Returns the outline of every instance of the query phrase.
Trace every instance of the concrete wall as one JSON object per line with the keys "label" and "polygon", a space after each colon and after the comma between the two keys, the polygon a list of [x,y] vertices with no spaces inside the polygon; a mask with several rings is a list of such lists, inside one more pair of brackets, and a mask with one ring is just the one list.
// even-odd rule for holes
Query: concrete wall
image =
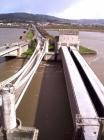
{"label": "concrete wall", "polygon": [[45,55],[44,60],[47,61],[60,61],[61,59],[61,57],[59,53],[57,54],[53,52],[49,52]]}
{"label": "concrete wall", "polygon": [[78,35],[65,35],[63,34],[59,36],[58,49],[59,50],[61,46],[68,46],[66,47],[75,46],[79,51],[79,43],[80,43]]}
{"label": "concrete wall", "polygon": [[17,51],[17,55],[18,57],[22,55],[22,54],[28,50],[28,44],[23,44],[25,45],[20,45],[19,51],[18,49]]}
{"label": "concrete wall", "polygon": [[59,39],[59,43],[67,43],[67,45],[72,44],[77,44],[78,42],[78,36],[76,35],[60,35]]}
{"label": "concrete wall", "polygon": [[18,56],[18,50],[15,50],[5,55],[6,56]]}

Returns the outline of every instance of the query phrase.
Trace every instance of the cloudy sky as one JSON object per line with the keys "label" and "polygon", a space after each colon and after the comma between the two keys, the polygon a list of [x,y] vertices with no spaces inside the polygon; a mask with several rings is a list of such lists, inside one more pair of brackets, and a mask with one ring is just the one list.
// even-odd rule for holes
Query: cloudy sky
{"label": "cloudy sky", "polygon": [[69,19],[100,19],[104,19],[104,0],[0,0],[0,13],[20,12],[26,12],[36,14],[49,14],[55,16],[64,18]]}

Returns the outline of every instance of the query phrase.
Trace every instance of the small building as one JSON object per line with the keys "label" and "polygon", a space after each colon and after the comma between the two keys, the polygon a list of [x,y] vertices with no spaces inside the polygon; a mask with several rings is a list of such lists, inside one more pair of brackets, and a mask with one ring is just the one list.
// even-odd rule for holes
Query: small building
{"label": "small building", "polygon": [[7,26],[12,26],[12,23],[7,23]]}
{"label": "small building", "polygon": [[67,46],[68,47],[73,46],[77,48],[79,51],[79,42],[80,44],[79,38],[79,34],[78,30],[60,30],[59,32],[59,36],[58,49],[62,46]]}

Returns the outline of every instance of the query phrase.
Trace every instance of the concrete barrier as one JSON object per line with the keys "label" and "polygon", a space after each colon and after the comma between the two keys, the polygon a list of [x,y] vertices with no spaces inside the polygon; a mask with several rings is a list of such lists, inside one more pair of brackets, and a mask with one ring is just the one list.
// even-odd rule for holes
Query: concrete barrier
{"label": "concrete barrier", "polygon": [[73,121],[75,128],[75,132],[74,137],[75,135],[75,140],[77,139],[78,140],[98,140],[99,130],[100,129],[99,118],[97,114],[95,109],[84,84],[77,68],[70,53],[69,52],[68,48],[64,46],[65,47],[61,47],[60,53],[61,53],[62,60],[65,77],[67,88],[70,105],[72,114]]}

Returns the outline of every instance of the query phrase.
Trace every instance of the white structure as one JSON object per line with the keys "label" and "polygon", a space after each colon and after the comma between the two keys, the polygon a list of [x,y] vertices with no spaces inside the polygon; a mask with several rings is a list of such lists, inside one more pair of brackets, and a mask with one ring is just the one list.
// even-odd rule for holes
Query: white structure
{"label": "white structure", "polygon": [[78,31],[76,30],[64,30],[60,31],[58,46],[58,51],[60,47],[63,46],[68,46],[66,47],[75,46],[79,51],[79,45],[80,41],[79,40]]}
{"label": "white structure", "polygon": [[15,44],[17,43],[13,43],[9,45],[5,46],[0,49],[0,56],[16,56],[20,57],[22,53],[26,52],[28,48],[28,44],[30,43],[27,42],[21,42],[19,43]]}
{"label": "white structure", "polygon": [[1,110],[2,114],[2,118],[3,117],[2,121],[3,125],[2,123],[3,128],[5,128],[6,130],[10,129],[8,130],[16,128],[17,124],[16,123],[16,119],[15,104],[15,97],[14,93],[10,93],[8,87],[7,89],[5,88],[2,93],[1,95],[2,97],[2,112]]}

